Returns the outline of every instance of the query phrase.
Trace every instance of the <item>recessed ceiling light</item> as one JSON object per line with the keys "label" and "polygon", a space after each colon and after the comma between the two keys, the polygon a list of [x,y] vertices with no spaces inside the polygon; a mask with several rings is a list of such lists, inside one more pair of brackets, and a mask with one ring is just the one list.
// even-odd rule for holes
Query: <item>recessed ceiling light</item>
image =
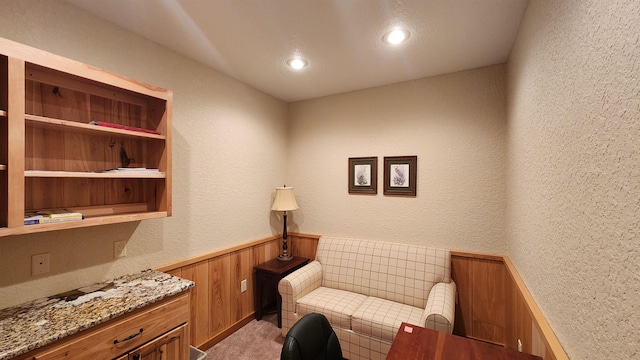
{"label": "recessed ceiling light", "polygon": [[299,57],[295,57],[288,60],[287,63],[289,66],[295,70],[300,70],[304,68],[308,65],[308,61],[304,59]]}
{"label": "recessed ceiling light", "polygon": [[399,28],[393,30],[386,33],[383,37],[383,41],[388,44],[393,45],[397,45],[402,43],[408,39],[410,35],[409,31],[405,29]]}

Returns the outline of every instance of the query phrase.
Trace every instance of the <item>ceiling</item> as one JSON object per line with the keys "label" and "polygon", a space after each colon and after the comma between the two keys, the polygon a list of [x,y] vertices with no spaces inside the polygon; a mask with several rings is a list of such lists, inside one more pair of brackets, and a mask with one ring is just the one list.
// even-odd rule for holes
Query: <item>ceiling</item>
{"label": "ceiling", "polygon": [[[64,0],[87,11],[204,64],[286,102],[290,102],[502,63],[508,58],[528,0],[107,0]],[[394,47],[380,41],[384,33],[396,26],[406,27],[411,34],[407,42]],[[309,66],[300,71],[292,71],[285,62],[295,54],[308,59]]]}

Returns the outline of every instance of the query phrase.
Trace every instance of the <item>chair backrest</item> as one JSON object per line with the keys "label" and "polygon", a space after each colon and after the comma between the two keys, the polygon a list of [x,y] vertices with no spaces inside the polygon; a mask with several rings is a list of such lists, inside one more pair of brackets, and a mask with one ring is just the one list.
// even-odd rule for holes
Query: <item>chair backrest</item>
{"label": "chair backrest", "polygon": [[341,348],[337,337],[325,316],[317,313],[311,313],[306,315],[293,325],[287,334],[281,353],[281,360],[343,360]]}

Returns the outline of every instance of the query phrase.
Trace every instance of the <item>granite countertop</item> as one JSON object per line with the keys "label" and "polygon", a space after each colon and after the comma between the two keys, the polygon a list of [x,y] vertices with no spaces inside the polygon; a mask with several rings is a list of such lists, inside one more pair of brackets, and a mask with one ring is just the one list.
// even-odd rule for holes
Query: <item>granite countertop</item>
{"label": "granite countertop", "polygon": [[146,270],[139,273],[123,276],[108,282],[93,285],[73,291],[37,300],[24,304],[0,310],[0,360],[10,359],[91,327],[184,291],[194,286],[194,282],[152,270]]}

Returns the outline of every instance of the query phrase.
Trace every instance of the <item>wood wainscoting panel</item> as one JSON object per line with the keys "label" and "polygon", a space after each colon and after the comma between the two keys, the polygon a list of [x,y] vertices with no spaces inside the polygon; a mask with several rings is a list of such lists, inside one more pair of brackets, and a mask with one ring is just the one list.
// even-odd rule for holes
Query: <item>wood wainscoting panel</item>
{"label": "wood wainscoting panel", "polygon": [[482,287],[473,286],[472,294],[473,298],[473,315],[472,333],[474,337],[498,344],[505,345],[506,295],[507,295],[506,288],[505,268],[503,263],[494,260],[478,259],[472,260],[472,283],[480,285]]}
{"label": "wood wainscoting panel", "polygon": [[478,339],[502,345],[517,350],[519,338],[524,352],[540,356],[545,360],[564,360],[568,358],[548,324],[510,261],[508,257],[452,251],[452,277],[458,288],[454,334]]}
{"label": "wood wainscoting panel", "polygon": [[240,288],[242,280],[246,280],[246,291],[235,291],[236,287],[231,287],[231,322],[234,323],[240,321],[254,312],[254,293],[253,286],[248,286],[254,284],[250,280],[253,276],[253,252],[250,248],[233,252],[231,255],[231,284],[237,284]]}
{"label": "wood wainscoting panel", "polygon": [[281,238],[276,238],[254,246],[252,247],[253,253],[253,257],[252,268],[256,265],[261,264],[277,257],[281,250]]}
{"label": "wood wainscoting panel", "polygon": [[505,346],[505,324],[507,304],[507,289],[505,268],[501,258],[491,255],[484,255],[455,252],[452,255],[452,277],[457,286],[458,296],[457,295],[456,317],[454,325],[454,334],[483,340]]}
{"label": "wood wainscoting panel", "polygon": [[[517,350],[517,340],[521,338],[524,352],[541,356],[545,360],[562,360],[569,359],[508,258],[502,256],[452,251],[452,277],[457,286],[455,334],[504,345]],[[253,241],[174,263],[157,269],[195,282],[191,297],[191,345],[203,348],[211,347],[253,319],[255,311],[253,300],[255,288],[253,267],[275,258],[281,251],[282,239],[279,235]],[[290,233],[288,238],[290,253],[315,260],[319,235]],[[241,282],[247,278],[247,292],[241,292]]]}
{"label": "wood wainscoting panel", "polygon": [[503,260],[509,277],[509,281],[513,289],[512,293],[513,301],[510,305],[512,313],[510,319],[515,323],[512,325],[514,332],[508,335],[512,338],[508,340],[508,344],[517,343],[517,339],[521,339],[523,343],[523,350],[542,357],[545,360],[569,360],[559,341],[519,275],[515,267],[509,258],[505,256]]}
{"label": "wood wainscoting panel", "polygon": [[472,280],[472,263],[468,257],[456,256],[452,256],[451,260],[452,270],[452,278],[455,283],[457,288],[456,305],[456,310],[453,334],[465,337],[472,334],[473,313]]}
{"label": "wood wainscoting panel", "polygon": [[181,268],[181,277],[192,281],[196,284],[192,289],[191,302],[190,331],[190,344],[201,344],[208,339],[209,327],[209,320],[208,322],[210,308],[209,297],[208,266],[208,261],[206,260],[194,264],[185,266]]}
{"label": "wood wainscoting panel", "polygon": [[292,255],[297,256],[308,258],[312,261],[316,258],[316,251],[320,235],[313,235],[293,233],[288,235],[288,243],[292,246],[290,246]]}
{"label": "wood wainscoting panel", "polygon": [[[275,258],[281,252],[281,237],[272,237],[258,240],[184,260],[156,269],[164,272],[196,282],[192,290],[191,303],[190,344],[197,347],[207,348],[220,341],[254,318],[254,266]],[[241,281],[247,279],[247,291],[241,292]],[[310,247],[305,245],[300,247],[305,248]]]}
{"label": "wood wainscoting panel", "polygon": [[[231,297],[231,258],[230,254],[225,254],[209,260],[209,303],[210,307],[209,316],[209,332],[208,337],[210,338],[223,331],[232,325],[231,320],[232,304]],[[233,283],[234,291],[237,289],[239,292],[240,285]]]}

